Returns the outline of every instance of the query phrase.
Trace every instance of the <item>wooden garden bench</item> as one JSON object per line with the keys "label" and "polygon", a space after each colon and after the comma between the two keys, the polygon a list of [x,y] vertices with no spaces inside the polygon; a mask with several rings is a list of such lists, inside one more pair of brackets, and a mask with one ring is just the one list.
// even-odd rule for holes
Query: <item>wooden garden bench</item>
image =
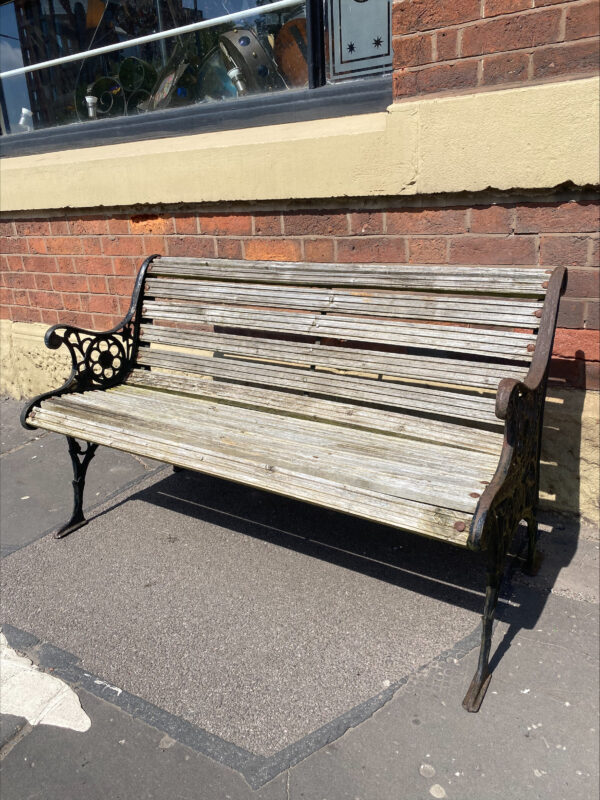
{"label": "wooden garden bench", "polygon": [[102,334],[57,324],[46,333],[47,347],[68,346],[74,371],[62,388],[34,398],[23,411],[22,424],[66,434],[74,469],[74,510],[69,523],[56,534],[59,538],[85,524],[81,503],[87,466],[99,444],[228,479],[483,552],[487,562],[487,582],[479,665],[463,704],[469,711],[477,711],[487,688],[492,625],[507,548],[520,520],[527,521],[529,534],[528,567],[534,567],[541,435],[546,382],[559,300],[567,279],[565,269],[252,262],[150,256],[138,273],[129,312],[120,325]]}

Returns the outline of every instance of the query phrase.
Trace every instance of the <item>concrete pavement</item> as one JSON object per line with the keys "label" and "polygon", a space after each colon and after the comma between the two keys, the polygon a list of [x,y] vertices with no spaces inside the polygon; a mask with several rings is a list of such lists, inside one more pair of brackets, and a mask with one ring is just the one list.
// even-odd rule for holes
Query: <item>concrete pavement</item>
{"label": "concrete pavement", "polygon": [[0,404],[10,423],[3,425],[1,458],[3,563],[2,594],[4,633],[13,648],[74,688],[93,724],[85,734],[3,717],[2,798],[197,798],[408,798],[579,798],[596,796],[598,784],[598,647],[597,546],[594,532],[567,518],[546,516],[542,544],[547,556],[540,576],[527,580],[515,569],[507,580],[494,642],[495,675],[480,714],[468,715],[459,706],[476,662],[483,576],[478,557],[443,545],[255,491],[101,449],[91,465],[87,494],[91,523],[60,543],[43,534],[68,515],[71,474],[64,438],[26,433],[14,424],[17,403]]}

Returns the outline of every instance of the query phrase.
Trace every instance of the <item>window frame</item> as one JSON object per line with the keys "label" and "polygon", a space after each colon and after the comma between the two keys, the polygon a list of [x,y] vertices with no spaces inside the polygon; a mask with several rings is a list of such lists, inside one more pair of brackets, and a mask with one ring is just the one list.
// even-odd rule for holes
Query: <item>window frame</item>
{"label": "window frame", "polygon": [[[0,157],[13,157],[152,139],[304,121],[383,111],[392,103],[392,73],[371,77],[352,79],[333,84],[326,84],[324,0],[305,0],[308,38],[307,58],[308,74],[308,88],[268,93],[156,111],[147,114],[96,119],[93,123],[79,122],[29,132],[4,134],[0,136]],[[0,81],[0,104],[4,107],[4,95]]]}

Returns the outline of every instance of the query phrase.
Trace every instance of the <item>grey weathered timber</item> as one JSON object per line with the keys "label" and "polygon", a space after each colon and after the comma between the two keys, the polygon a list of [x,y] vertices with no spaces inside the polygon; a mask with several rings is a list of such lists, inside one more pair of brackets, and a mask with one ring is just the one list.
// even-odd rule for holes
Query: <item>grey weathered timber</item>
{"label": "grey weathered timber", "polygon": [[488,574],[479,666],[463,705],[470,711],[478,710],[488,685],[491,630],[506,552],[519,520],[526,520],[530,533],[527,568],[535,567],[540,442],[546,381],[560,295],[566,281],[566,270],[537,268],[308,264],[151,257],[142,264],[128,314],[120,325],[102,334],[57,324],[45,336],[49,348],[68,347],[74,370],[63,387],[33,399],[23,411],[22,424],[66,434],[74,470],[74,512],[58,538],[85,524],[82,502],[86,470],[98,444],[146,456],[483,552],[487,558]]}

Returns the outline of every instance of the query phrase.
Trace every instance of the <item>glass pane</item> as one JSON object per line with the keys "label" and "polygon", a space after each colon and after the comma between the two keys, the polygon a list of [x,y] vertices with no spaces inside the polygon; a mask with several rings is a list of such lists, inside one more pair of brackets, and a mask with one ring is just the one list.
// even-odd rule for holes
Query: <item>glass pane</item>
{"label": "glass pane", "polygon": [[0,40],[1,71],[120,43],[123,48],[2,80],[4,131],[12,133],[115,116],[131,115],[192,104],[234,99],[244,95],[304,87],[308,83],[305,5],[302,1],[280,10],[254,14],[241,20],[228,20],[193,32],[131,46],[126,43],[133,38],[266,5],[267,0],[57,0],[15,0],[0,7],[3,36]]}
{"label": "glass pane", "polygon": [[391,72],[393,59],[391,29],[391,0],[326,0],[326,59],[329,83],[346,79]]}

